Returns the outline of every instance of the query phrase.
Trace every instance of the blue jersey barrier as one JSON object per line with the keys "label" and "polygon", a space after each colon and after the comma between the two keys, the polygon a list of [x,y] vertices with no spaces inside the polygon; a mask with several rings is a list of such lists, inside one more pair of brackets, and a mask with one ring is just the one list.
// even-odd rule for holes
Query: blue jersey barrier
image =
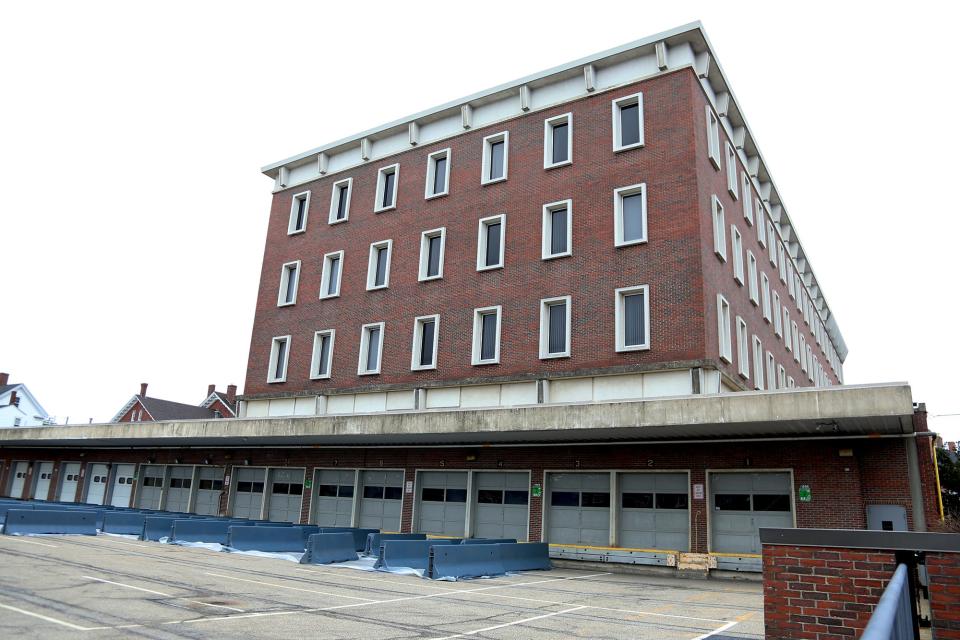
{"label": "blue jersey barrier", "polygon": [[483,577],[504,575],[507,571],[502,564],[500,550],[501,545],[493,544],[473,544],[463,545],[433,546],[430,551],[429,562],[426,575],[432,579],[454,579]]}
{"label": "blue jersey barrier", "polygon": [[237,524],[226,520],[176,519],[172,526],[169,542],[195,542],[227,544],[228,528]]}
{"label": "blue jersey barrier", "polygon": [[356,560],[360,557],[357,552],[355,538],[351,532],[338,532],[322,533],[309,535],[305,552],[300,561],[301,564],[325,564]]}
{"label": "blue jersey barrier", "polygon": [[228,539],[227,546],[238,551],[291,552],[304,552],[306,547],[306,540],[309,535],[317,533],[319,528],[314,526],[267,527],[260,526],[230,526],[228,532]]}
{"label": "blue jersey barrier", "polygon": [[180,518],[176,516],[146,516],[144,522],[144,527],[141,536],[142,540],[158,541],[161,538],[170,536],[173,523]]}
{"label": "blue jersey barrier", "polygon": [[19,502],[11,502],[9,503],[4,503],[0,504],[0,524],[5,522],[6,515],[9,510],[33,510],[34,506],[32,504]]}
{"label": "blue jersey barrier", "polygon": [[379,529],[365,528],[343,527],[321,527],[319,533],[349,533],[353,534],[355,551],[361,552],[365,550],[367,539],[370,534],[379,533]]}
{"label": "blue jersey barrier", "polygon": [[7,513],[7,517],[4,529],[5,534],[56,534],[97,535],[96,523],[97,515],[95,511],[73,510],[36,510],[30,509],[22,510],[10,509]]}
{"label": "blue jersey barrier", "polygon": [[549,554],[549,545],[545,543],[518,543],[516,544],[499,544],[501,561],[506,571],[548,570],[552,569]]}
{"label": "blue jersey barrier", "polygon": [[106,533],[133,535],[142,535],[143,531],[146,514],[126,511],[109,511],[104,513],[103,525],[101,530]]}
{"label": "blue jersey barrier", "polygon": [[375,563],[374,568],[388,571],[400,568],[408,568],[426,570],[428,565],[430,549],[435,546],[460,546],[457,541],[446,539],[414,540],[404,540],[388,539],[382,541],[380,554]]}
{"label": "blue jersey barrier", "polygon": [[410,533],[406,534],[400,533],[372,533],[368,535],[364,548],[364,554],[379,556],[382,542],[386,540],[426,540],[426,534],[418,533]]}
{"label": "blue jersey barrier", "polygon": [[464,539],[461,544],[496,544],[517,543],[517,539],[499,538],[473,538],[471,539]]}

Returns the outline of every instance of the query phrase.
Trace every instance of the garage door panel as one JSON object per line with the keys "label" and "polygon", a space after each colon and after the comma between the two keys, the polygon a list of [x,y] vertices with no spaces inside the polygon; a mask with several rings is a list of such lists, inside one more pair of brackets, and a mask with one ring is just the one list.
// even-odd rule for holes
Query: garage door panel
{"label": "garage door panel", "polygon": [[265,482],[265,469],[259,468],[240,468],[235,470],[235,483],[233,507],[233,516],[239,518],[259,519],[261,515]]}
{"label": "garage door panel", "polygon": [[652,530],[657,526],[657,520],[652,510],[648,511],[631,510],[625,509],[621,514],[620,519],[621,527],[625,529]]}
{"label": "garage door panel", "polygon": [[87,493],[85,503],[100,505],[104,503],[108,483],[109,467],[105,464],[98,463],[90,465],[87,475]]}
{"label": "garage door panel", "polygon": [[9,480],[7,495],[14,498],[21,498],[25,484],[28,468],[28,462],[16,462],[10,472],[10,482]]}
{"label": "garage door panel", "polygon": [[60,487],[57,499],[63,502],[74,502],[76,498],[76,494],[78,483],[78,479],[81,463],[66,463],[61,466],[60,481]]}
{"label": "garage door panel", "polygon": [[785,472],[750,472],[746,473],[715,473],[710,476],[710,509],[711,551],[729,553],[760,554],[759,527],[793,527],[793,516],[791,500],[792,486],[790,474]]}
{"label": "garage door panel", "polygon": [[585,527],[596,528],[604,528],[609,526],[609,510],[597,510],[583,509],[581,515],[581,525]]}
{"label": "garage door panel", "polygon": [[353,518],[353,507],[354,501],[356,472],[351,469],[325,469],[315,471],[316,483],[313,492],[313,507],[316,518],[316,523],[322,526],[350,526]]}
{"label": "garage door panel", "polygon": [[509,538],[527,540],[527,526],[529,518],[529,474],[521,472],[479,471],[474,474],[475,491],[472,497],[474,525],[472,531],[473,537]]}
{"label": "garage door panel", "polygon": [[268,519],[277,522],[299,522],[301,518],[301,509],[303,501],[303,489],[305,474],[304,469],[295,469],[275,468],[270,470],[268,512]]}
{"label": "garage door panel", "polygon": [[417,529],[421,532],[452,536],[464,536],[467,493],[467,472],[437,472],[429,471],[420,473],[418,478]]}
{"label": "garage door panel", "polygon": [[46,500],[48,496],[54,466],[54,462],[42,462],[37,464],[36,477],[37,478],[32,497],[35,499]]}
{"label": "garage door panel", "polygon": [[753,481],[752,474],[740,473],[718,473],[711,475],[711,487],[714,492],[721,493],[750,492],[753,488]]}
{"label": "garage door panel", "polygon": [[359,503],[359,519],[358,526],[368,528],[374,528],[389,532],[396,532],[400,530],[400,519],[402,504],[404,472],[396,470],[390,471],[377,471],[371,470],[360,472],[360,485],[357,490]]}

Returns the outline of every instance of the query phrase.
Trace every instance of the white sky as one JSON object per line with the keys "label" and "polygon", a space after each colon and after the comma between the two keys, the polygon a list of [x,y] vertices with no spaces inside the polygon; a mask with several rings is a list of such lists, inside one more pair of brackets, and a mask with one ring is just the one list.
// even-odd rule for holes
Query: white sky
{"label": "white sky", "polygon": [[[958,365],[956,255],[960,224],[955,192],[960,136],[956,113],[956,4],[914,2],[882,10],[875,4],[851,9],[844,3],[742,3],[513,2],[454,3],[304,3],[282,2],[16,2],[0,8],[0,300],[0,370],[27,384],[50,413],[77,422],[108,420],[146,380],[154,397],[200,403],[209,383],[243,385],[270,200],[271,181],[258,172],[262,165],[470,93],[698,19],[702,20],[762,149],[851,351],[845,367],[847,383],[908,380],[932,414],[960,414],[955,370]],[[960,438],[960,416],[931,419],[948,440]]]}

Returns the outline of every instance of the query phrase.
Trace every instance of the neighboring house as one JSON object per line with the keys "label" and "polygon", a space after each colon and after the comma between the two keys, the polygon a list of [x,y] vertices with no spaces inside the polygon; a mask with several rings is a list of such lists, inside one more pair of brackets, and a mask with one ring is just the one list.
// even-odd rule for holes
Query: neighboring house
{"label": "neighboring house", "polygon": [[0,427],[19,427],[36,426],[52,424],[53,420],[23,383],[9,384],[9,373],[0,373]]}
{"label": "neighboring house", "polygon": [[209,385],[205,399],[198,405],[194,405],[147,397],[147,383],[142,383],[140,393],[133,396],[113,418],[110,422],[137,422],[171,420],[210,419],[236,417],[236,385],[228,385],[226,393],[216,391],[215,385]]}

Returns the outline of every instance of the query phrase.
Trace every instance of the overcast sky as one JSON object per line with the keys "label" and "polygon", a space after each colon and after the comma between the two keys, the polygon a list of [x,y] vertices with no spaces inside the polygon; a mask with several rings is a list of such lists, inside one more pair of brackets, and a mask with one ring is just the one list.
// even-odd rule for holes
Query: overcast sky
{"label": "overcast sky", "polygon": [[[956,192],[960,143],[955,72],[957,10],[941,12],[946,3],[897,5],[897,12],[849,9],[845,4],[754,3],[499,2],[469,3],[284,3],[144,2],[6,2],[0,10],[0,329],[0,369],[28,386],[52,415],[75,422],[108,420],[146,381],[152,396],[192,403],[202,401],[208,384],[243,384],[273,182],[259,173],[259,166],[485,88],[698,19],[709,35],[774,177],[851,351],[844,369],[847,384],[907,380],[933,416],[960,413],[957,385],[957,241],[960,223]],[[960,415],[930,421],[948,439],[960,439]]]}

